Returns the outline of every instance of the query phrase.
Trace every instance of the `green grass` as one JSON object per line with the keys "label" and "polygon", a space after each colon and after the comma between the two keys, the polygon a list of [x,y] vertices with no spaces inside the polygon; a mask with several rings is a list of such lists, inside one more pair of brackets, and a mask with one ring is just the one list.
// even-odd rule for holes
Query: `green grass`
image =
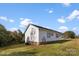
{"label": "green grass", "polygon": [[72,40],[63,40],[51,43],[51,44],[40,45],[38,46],[28,45],[22,44],[12,45],[5,47],[1,47],[0,50],[0,56],[79,56],[79,39],[74,39]]}

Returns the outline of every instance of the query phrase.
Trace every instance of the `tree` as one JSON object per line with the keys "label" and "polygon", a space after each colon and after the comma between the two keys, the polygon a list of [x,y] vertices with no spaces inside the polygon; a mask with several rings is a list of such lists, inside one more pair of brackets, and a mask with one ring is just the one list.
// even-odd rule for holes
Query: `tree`
{"label": "tree", "polygon": [[7,32],[4,26],[0,24],[0,46],[3,46],[7,44],[7,36],[8,38]]}
{"label": "tree", "polygon": [[20,30],[16,30],[18,31],[10,32],[9,34],[11,38],[12,39],[10,39],[12,43],[20,43],[22,41],[22,37],[23,35],[21,31]]}
{"label": "tree", "polygon": [[1,23],[0,26],[0,31],[6,31],[6,29]]}
{"label": "tree", "polygon": [[67,38],[75,38],[76,35],[75,34],[73,31],[66,31],[65,33],[64,31],[64,36]]}
{"label": "tree", "polygon": [[19,42],[21,42],[23,37],[23,32],[22,34],[21,30],[18,30],[17,34],[19,39]]}
{"label": "tree", "polygon": [[11,31],[7,31],[5,27],[4,26],[0,24],[0,46],[11,45],[11,44],[20,43],[22,40],[23,35],[21,31],[20,30],[12,32]]}

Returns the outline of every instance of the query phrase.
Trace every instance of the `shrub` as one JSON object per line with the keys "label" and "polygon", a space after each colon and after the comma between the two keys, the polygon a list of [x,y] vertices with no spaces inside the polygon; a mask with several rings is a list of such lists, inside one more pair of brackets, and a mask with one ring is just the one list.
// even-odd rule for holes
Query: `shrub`
{"label": "shrub", "polygon": [[75,38],[76,35],[75,34],[73,31],[66,31],[65,33],[64,31],[64,36],[67,38],[73,38],[71,39]]}

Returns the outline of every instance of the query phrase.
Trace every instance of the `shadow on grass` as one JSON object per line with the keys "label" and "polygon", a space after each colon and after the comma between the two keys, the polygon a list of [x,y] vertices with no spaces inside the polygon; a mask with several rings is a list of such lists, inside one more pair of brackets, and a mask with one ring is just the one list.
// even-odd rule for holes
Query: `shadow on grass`
{"label": "shadow on grass", "polygon": [[6,55],[9,56],[36,56],[34,55],[38,52],[35,52],[31,51],[33,52],[26,51],[28,52],[24,51],[26,52],[16,52]]}
{"label": "shadow on grass", "polygon": [[48,42],[45,44],[50,44],[61,43],[59,44],[64,43],[72,40],[57,40],[59,41]]}

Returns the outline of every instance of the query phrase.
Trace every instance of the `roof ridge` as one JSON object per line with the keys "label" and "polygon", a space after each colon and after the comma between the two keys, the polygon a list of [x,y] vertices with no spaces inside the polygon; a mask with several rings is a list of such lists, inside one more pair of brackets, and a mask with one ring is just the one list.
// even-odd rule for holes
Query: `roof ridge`
{"label": "roof ridge", "polygon": [[60,33],[61,33],[61,32],[48,28],[41,26],[33,24],[29,24],[40,28],[41,28],[53,31]]}

